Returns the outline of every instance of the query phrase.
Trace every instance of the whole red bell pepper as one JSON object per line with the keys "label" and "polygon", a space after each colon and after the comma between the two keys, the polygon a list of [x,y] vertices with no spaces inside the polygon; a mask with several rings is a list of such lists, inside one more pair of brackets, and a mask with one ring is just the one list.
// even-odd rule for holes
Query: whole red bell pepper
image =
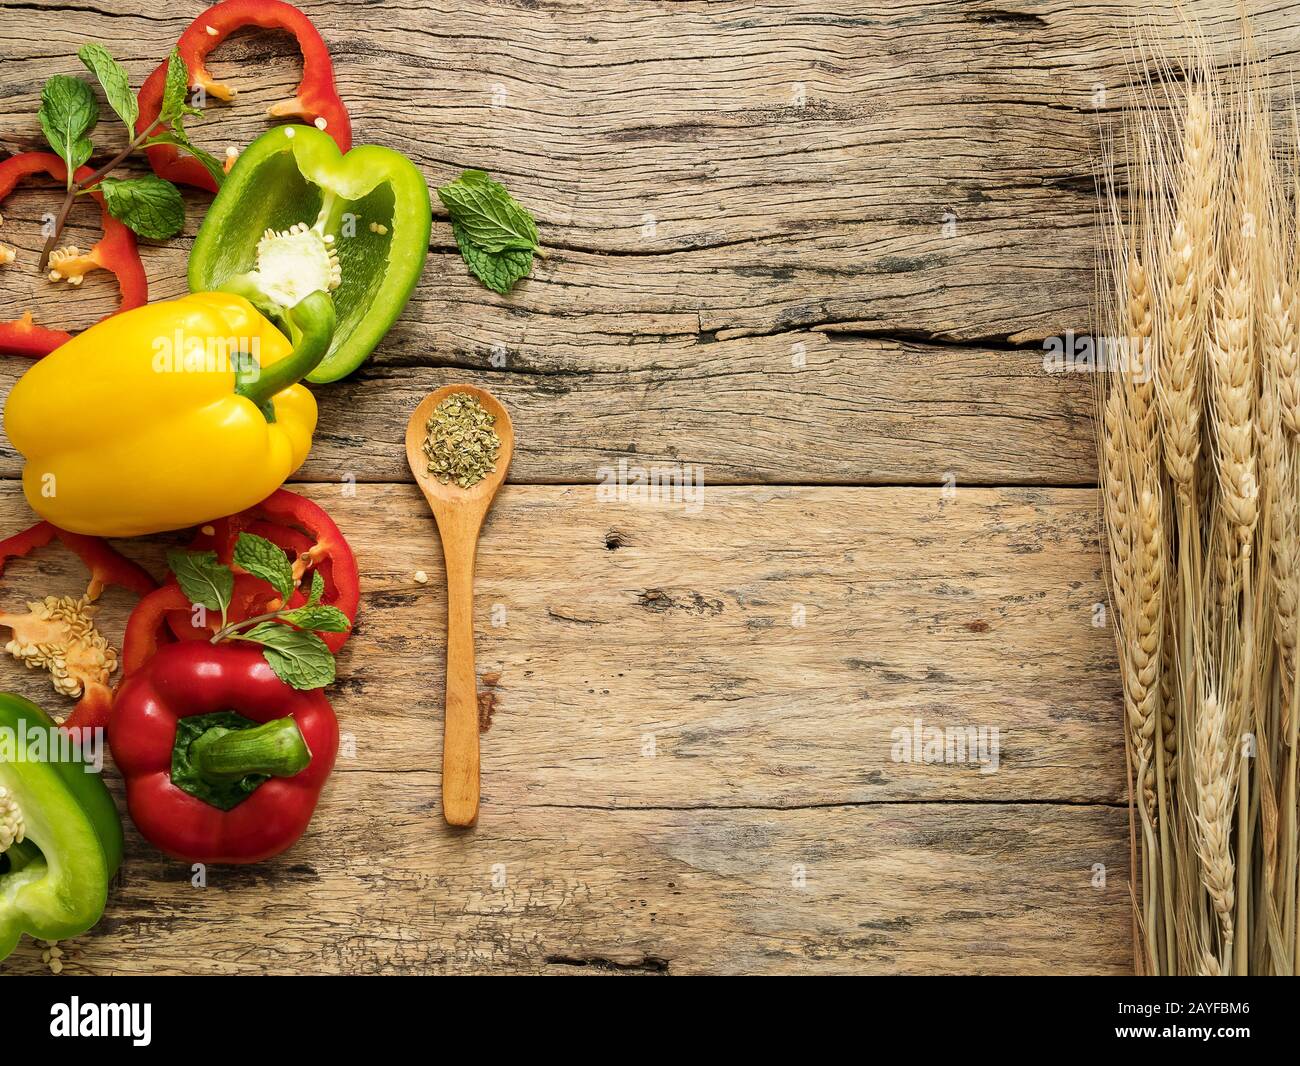
{"label": "whole red bell pepper", "polygon": [[[221,0],[198,16],[183,32],[176,47],[188,70],[190,87],[199,87],[215,98],[227,101],[234,97],[236,91],[214,79],[206,68],[205,59],[219,44],[238,29],[250,26],[281,30],[294,35],[303,56],[303,77],[293,98],[269,108],[271,116],[296,118],[307,124],[323,122],[321,128],[337,142],[342,153],[351,149],[351,126],[348,112],[336,89],[331,58],[325,42],[308,17],[296,7],[281,0]],[[151,165],[156,174],[171,181],[217,192],[217,184],[206,168],[191,156],[182,157],[175,145],[159,144],[145,149]],[[165,88],[167,61],[162,62],[146,80],[138,96],[139,112],[137,134],[153,127],[160,112]]]}
{"label": "whole red bell pepper", "polygon": [[[120,296],[118,312],[141,306],[147,302],[147,280],[133,233],[109,213],[99,192],[91,192],[92,196],[100,203],[103,237],[84,255],[67,262],[76,266],[77,277],[92,269],[103,268],[113,273],[118,281]],[[17,319],[0,322],[0,352],[39,359],[70,339],[69,333],[35,324],[29,311]],[[36,174],[46,174],[62,184],[67,179],[66,164],[56,154],[45,152],[29,152],[11,156],[0,163],[0,201],[4,200],[23,179]],[[92,168],[84,165],[75,172],[74,179],[80,181],[92,176]]]}
{"label": "whole red bell pepper", "polygon": [[109,733],[112,754],[125,779],[128,808],[137,827],[150,842],[173,858],[202,863],[254,863],[285,851],[304,833],[336,757],[339,726],[329,703],[320,690],[298,691],[278,678],[256,645],[184,641],[161,646],[148,662],[124,679],[115,699]]}

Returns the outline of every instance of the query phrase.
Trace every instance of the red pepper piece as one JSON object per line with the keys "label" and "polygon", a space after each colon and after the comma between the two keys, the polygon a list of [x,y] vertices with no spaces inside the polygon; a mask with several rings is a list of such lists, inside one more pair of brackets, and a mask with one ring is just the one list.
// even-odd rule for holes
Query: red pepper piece
{"label": "red pepper piece", "polygon": [[[324,118],[325,130],[345,153],[351,149],[351,120],[335,86],[332,61],[326,44],[308,17],[293,5],[277,0],[224,0],[208,9],[191,23],[178,40],[177,49],[188,70],[191,87],[202,87],[207,94],[228,102],[236,93],[232,88],[214,80],[204,64],[208,55],[233,32],[247,26],[283,30],[295,36],[303,56],[303,76],[294,97],[270,108],[271,116],[296,118],[310,125]],[[153,171],[171,181],[217,192],[217,185],[206,169],[193,157],[183,156],[174,145],[155,145],[146,149]],[[136,129],[139,134],[152,127],[160,114],[168,64],[165,60],[147,79],[138,95],[139,115]]]}
{"label": "red pepper piece", "polygon": [[[120,299],[116,313],[140,306],[147,302],[147,279],[138,252],[134,235],[127,227],[109,214],[100,192],[91,192],[100,205],[103,236],[80,261],[83,271],[101,267],[113,272],[119,285]],[[29,312],[17,319],[0,322],[0,353],[40,358],[71,338],[69,333],[37,325]],[[45,173],[63,185],[67,179],[66,165],[57,155],[44,152],[30,152],[12,156],[0,163],[0,203],[7,197],[21,180],[34,174]],[[74,179],[80,181],[93,175],[91,167],[83,166],[76,171]]]}
{"label": "red pepper piece", "polygon": [[[193,551],[214,550],[222,563],[231,564],[239,533],[250,532],[268,539],[293,556],[293,571],[300,588],[289,599],[288,606],[295,607],[307,602],[302,588],[310,589],[310,580],[302,580],[313,571],[320,573],[326,587],[321,602],[339,609],[354,623],[360,599],[359,576],[352,550],[331,518],[316,503],[283,488],[254,507],[211,523],[212,534],[199,533],[189,546]],[[234,595],[226,618],[233,623],[285,606],[267,583],[240,573],[236,578]],[[209,613],[206,629],[194,627],[189,602],[169,609],[168,619],[173,635],[182,640],[211,636],[221,622]],[[335,655],[351,636],[351,629],[345,632],[318,634]]]}
{"label": "red pepper piece", "polygon": [[[171,612],[191,612],[190,601],[178,584],[173,581],[163,585],[141,599],[129,617],[124,635],[121,662],[123,679],[128,678],[148,663],[160,646],[172,640],[170,633],[164,635],[163,628],[167,623]],[[211,631],[194,629],[194,636],[185,639],[202,639],[211,636]]]}
{"label": "red pepper piece", "polygon": [[[157,585],[144,569],[121,555],[100,539],[64,531],[46,522],[41,522],[0,542],[0,576],[10,559],[23,557],[57,539],[80,558],[90,575],[86,596],[91,601],[96,600],[107,585],[119,586],[147,598]],[[90,672],[77,673],[77,664],[69,661],[70,672],[82,682],[82,697],[64,723],[65,728],[106,726],[108,722],[112,698],[109,686]],[[31,621],[30,617],[21,620],[11,617],[7,625]]]}
{"label": "red pepper piece", "polygon": [[141,596],[146,595],[157,588],[156,582],[142,567],[123,556],[101,539],[60,529],[47,522],[41,522],[0,542],[0,576],[10,559],[22,557],[56,539],[77,555],[91,575],[87,596],[92,600],[97,599],[105,587],[111,585],[125,588]]}
{"label": "red pepper piece", "polygon": [[[297,691],[277,677],[257,647],[232,643],[184,642],[161,647],[147,664],[124,679],[114,702],[110,738],[114,760],[124,777],[130,814],[143,835],[166,854],[190,863],[252,863],[274,856],[291,846],[306,829],[338,751],[338,725],[330,704],[320,690]],[[180,787],[171,779],[179,725],[184,718],[226,711],[261,724],[290,719],[310,755],[305,768],[292,772],[301,762],[278,766],[272,744],[260,745],[241,762],[238,755],[207,770],[222,772],[216,780],[236,778],[243,772],[272,774],[232,807],[225,810]]]}

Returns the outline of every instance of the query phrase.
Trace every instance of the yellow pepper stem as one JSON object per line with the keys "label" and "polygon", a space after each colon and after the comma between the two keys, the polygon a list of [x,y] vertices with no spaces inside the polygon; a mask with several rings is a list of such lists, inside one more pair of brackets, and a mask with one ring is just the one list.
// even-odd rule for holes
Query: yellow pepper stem
{"label": "yellow pepper stem", "polygon": [[248,398],[260,407],[265,407],[273,396],[306,377],[323,359],[328,351],[335,324],[335,311],[332,299],[326,292],[317,290],[283,313],[293,348],[291,354],[237,383],[236,392]]}

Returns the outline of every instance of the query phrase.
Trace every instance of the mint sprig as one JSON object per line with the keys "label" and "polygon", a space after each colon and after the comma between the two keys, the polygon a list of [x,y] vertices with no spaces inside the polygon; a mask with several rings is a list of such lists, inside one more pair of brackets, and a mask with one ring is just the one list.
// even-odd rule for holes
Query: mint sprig
{"label": "mint sprig", "polygon": [[336,670],[334,657],[322,640],[313,633],[279,624],[273,621],[266,621],[235,635],[235,639],[260,643],[263,647],[263,656],[277,675],[294,689],[307,690],[323,687],[334,682]]}
{"label": "mint sprig", "polygon": [[291,567],[283,550],[268,539],[242,531],[238,536],[233,556],[235,565],[272,585],[283,600],[287,600],[294,590],[295,584]]}
{"label": "mint sprig", "polygon": [[174,48],[169,55],[165,77],[163,98],[160,106],[159,123],[170,124],[186,115],[198,115],[202,113],[188,104],[189,87],[188,78],[188,69],[178,50]]}
{"label": "mint sprig", "polygon": [[[233,594],[234,574],[212,551],[200,552],[172,551],[167,561],[190,602],[221,612],[222,624],[211,640],[214,644],[226,639],[246,641],[262,645],[264,658],[278,677],[296,689],[309,690],[332,683],[336,672],[332,653],[317,632],[342,633],[352,628],[347,616],[335,606],[319,603],[325,591],[324,578],[314,570],[306,604],[293,608],[287,607],[226,624],[227,609]],[[234,564],[247,573],[270,584],[286,604],[297,588],[291,565],[283,550],[267,539],[247,532],[239,534],[233,557]]]}
{"label": "mint sprig", "polygon": [[490,179],[484,171],[466,169],[457,180],[439,188],[438,196],[448,211],[457,246],[470,272],[492,290],[502,294],[508,293],[516,282],[530,274],[534,255],[546,256],[540,247],[536,222],[532,215],[513,198],[503,185]]}
{"label": "mint sprig", "polygon": [[160,114],[147,128],[137,131],[140,110],[125,68],[101,44],[89,43],[78,49],[78,57],[99,83],[111,108],[127,129],[127,143],[112,159],[82,181],[75,180],[75,170],[87,163],[95,147],[89,135],[97,124],[101,109],[93,89],[84,79],[56,74],[45,82],[38,118],[47,141],[68,167],[67,192],[42,249],[39,270],[44,273],[77,196],[100,191],[108,212],[140,236],[162,240],[179,233],[185,221],[182,194],[173,184],[155,176],[123,181],[106,177],[136,151],[158,144],[170,144],[196,157],[219,187],[224,178],[224,167],[212,156],[193,144],[184,128],[184,118],[202,113],[188,102],[188,68],[175,48],[168,57]]}
{"label": "mint sprig", "polygon": [[230,569],[220,562],[214,551],[194,552],[174,550],[168,552],[167,559],[168,565],[190,602],[212,611],[220,612],[224,620],[233,592],[234,576]]}

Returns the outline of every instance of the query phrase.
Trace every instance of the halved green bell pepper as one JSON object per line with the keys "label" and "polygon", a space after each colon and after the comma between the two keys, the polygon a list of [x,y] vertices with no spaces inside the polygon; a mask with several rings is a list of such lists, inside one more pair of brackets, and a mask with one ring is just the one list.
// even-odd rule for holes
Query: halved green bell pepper
{"label": "halved green bell pepper", "polygon": [[190,255],[188,277],[191,292],[222,290],[242,294],[283,329],[283,312],[316,288],[329,291],[335,303],[336,326],[328,353],[307,380],[319,383],[341,379],[364,361],[403,310],[423,270],[432,222],[429,189],[416,165],[401,154],[380,146],[359,146],[343,155],[332,138],[312,126],[286,125],[265,132],[241,154],[208,211]]}
{"label": "halved green bell pepper", "polygon": [[[99,774],[85,762],[70,758],[55,723],[36,705],[14,694],[0,694],[0,841],[0,961],[14,949],[22,932],[43,940],[60,940],[83,933],[99,920],[105,908],[109,886],[122,858],[123,834],[115,805]],[[44,741],[32,739],[43,733]]]}

